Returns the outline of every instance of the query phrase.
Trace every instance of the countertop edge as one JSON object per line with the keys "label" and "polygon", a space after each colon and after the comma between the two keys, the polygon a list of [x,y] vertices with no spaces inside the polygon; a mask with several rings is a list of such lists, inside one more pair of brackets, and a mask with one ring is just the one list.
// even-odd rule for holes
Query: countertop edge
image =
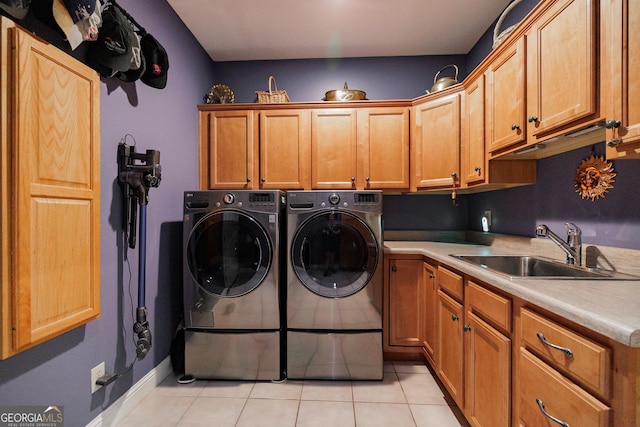
{"label": "countertop edge", "polygon": [[[494,287],[581,325],[628,347],[640,347],[640,314],[630,317],[623,317],[620,313],[632,315],[640,312],[640,294],[637,298],[629,300],[628,295],[621,295],[619,299],[611,298],[608,304],[603,304],[603,295],[610,294],[611,285],[624,290],[640,289],[640,281],[627,281],[623,283],[597,280],[578,280],[510,279],[475,266],[450,256],[450,254],[489,255],[507,254],[515,255],[478,244],[454,243],[423,241],[384,241],[384,255],[398,254],[421,255],[442,263],[458,271],[469,275]],[[576,299],[575,286],[579,286],[586,290]],[[591,289],[593,297],[585,292]],[[599,312],[594,312],[593,308],[600,308]]]}

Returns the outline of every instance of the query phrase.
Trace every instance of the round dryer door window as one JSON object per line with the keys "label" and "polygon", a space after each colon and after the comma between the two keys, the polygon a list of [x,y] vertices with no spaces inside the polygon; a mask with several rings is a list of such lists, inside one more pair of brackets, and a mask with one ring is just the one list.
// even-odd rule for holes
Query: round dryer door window
{"label": "round dryer door window", "polygon": [[338,298],[352,295],[366,286],[377,268],[379,253],[378,243],[371,229],[359,218],[351,213],[338,211],[328,211],[314,216],[300,226],[293,239],[291,257],[292,267],[302,284],[314,293],[325,297]]}
{"label": "round dryer door window", "polygon": [[235,297],[247,294],[260,285],[270,270],[273,256],[270,239],[265,229],[254,219],[243,212],[229,210],[212,213],[201,219],[194,227],[189,237],[186,249],[186,255],[190,273],[202,289],[215,296],[228,297]]}

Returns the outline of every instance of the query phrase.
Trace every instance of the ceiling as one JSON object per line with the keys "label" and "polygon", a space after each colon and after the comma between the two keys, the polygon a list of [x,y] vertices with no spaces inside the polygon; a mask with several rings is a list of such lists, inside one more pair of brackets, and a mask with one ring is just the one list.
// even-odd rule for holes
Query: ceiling
{"label": "ceiling", "polygon": [[291,59],[467,54],[474,45],[506,7],[511,0],[261,0],[168,0],[168,2],[213,60],[218,62],[231,61]]}

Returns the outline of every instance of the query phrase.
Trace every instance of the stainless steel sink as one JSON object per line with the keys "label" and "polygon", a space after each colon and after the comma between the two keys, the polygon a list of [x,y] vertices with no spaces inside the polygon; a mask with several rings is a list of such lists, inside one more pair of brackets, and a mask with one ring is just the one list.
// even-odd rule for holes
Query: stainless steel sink
{"label": "stainless steel sink", "polygon": [[581,279],[636,280],[640,280],[640,277],[633,276],[613,271],[581,267],[568,264],[548,258],[535,256],[511,255],[459,255],[451,254],[450,256],[497,273],[514,278],[564,279]]}

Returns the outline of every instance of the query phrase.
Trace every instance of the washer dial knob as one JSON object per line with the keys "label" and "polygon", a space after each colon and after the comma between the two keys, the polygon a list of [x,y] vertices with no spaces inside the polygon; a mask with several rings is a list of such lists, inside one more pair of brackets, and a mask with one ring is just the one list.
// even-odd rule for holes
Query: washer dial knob
{"label": "washer dial knob", "polygon": [[234,202],[235,198],[235,196],[231,193],[227,193],[223,196],[223,200],[225,204],[231,204]]}
{"label": "washer dial knob", "polygon": [[332,205],[336,205],[338,204],[340,200],[340,196],[338,194],[334,193],[332,193],[329,197],[329,201]]}

